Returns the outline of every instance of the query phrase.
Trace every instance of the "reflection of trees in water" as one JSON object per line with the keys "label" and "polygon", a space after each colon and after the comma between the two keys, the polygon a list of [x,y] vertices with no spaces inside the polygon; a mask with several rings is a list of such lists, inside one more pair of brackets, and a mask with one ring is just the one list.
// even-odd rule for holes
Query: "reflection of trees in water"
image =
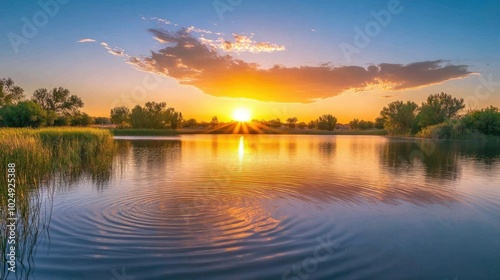
{"label": "reflection of trees in water", "polygon": [[322,157],[329,159],[331,159],[334,154],[335,154],[336,148],[336,142],[321,142],[317,144],[319,153]]}
{"label": "reflection of trees in water", "polygon": [[462,143],[462,147],[460,151],[462,157],[470,158],[483,163],[490,165],[500,162],[500,142],[496,141],[491,141],[487,142],[466,142]]}
{"label": "reflection of trees in water", "polygon": [[434,178],[456,180],[460,175],[460,168],[458,164],[460,157],[470,158],[475,161],[487,164],[492,164],[500,160],[500,144],[493,142],[445,141],[421,140],[394,140],[390,139],[384,146],[381,152],[381,163],[386,166],[390,167],[389,170],[396,172],[404,172],[404,168],[411,167],[418,163],[423,164],[426,176],[430,178]]}
{"label": "reflection of trees in water", "polygon": [[380,158],[383,165],[390,167],[388,170],[396,173],[404,172],[408,168],[416,167],[418,163],[422,164],[424,168],[426,176],[431,178],[450,179],[454,180],[458,178],[460,172],[458,166],[459,148],[456,143],[448,142],[444,142],[438,143],[431,140],[391,140],[385,143],[382,149]]}
{"label": "reflection of trees in water", "polygon": [[172,166],[179,162],[181,158],[181,140],[170,140],[168,141],[131,141],[131,151],[134,164],[136,168],[147,169],[149,173],[152,170],[156,170],[163,172],[167,166]]}

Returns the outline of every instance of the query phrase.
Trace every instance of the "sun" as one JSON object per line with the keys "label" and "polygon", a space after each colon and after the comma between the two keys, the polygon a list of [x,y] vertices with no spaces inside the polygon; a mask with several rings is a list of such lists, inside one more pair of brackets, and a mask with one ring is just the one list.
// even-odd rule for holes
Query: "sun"
{"label": "sun", "polygon": [[249,110],[245,108],[238,108],[233,111],[233,118],[235,121],[242,122],[247,122],[251,120],[251,114]]}

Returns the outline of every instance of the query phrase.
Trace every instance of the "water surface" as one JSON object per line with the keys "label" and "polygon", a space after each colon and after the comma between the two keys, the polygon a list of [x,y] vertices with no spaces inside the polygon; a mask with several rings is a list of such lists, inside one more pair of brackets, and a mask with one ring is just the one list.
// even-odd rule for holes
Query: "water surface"
{"label": "water surface", "polygon": [[102,183],[85,177],[57,187],[51,201],[50,227],[41,238],[34,261],[33,279],[356,279],[500,279],[500,146],[494,144],[455,142],[439,142],[367,136],[253,135],[186,135],[177,137],[117,137],[112,176]]}

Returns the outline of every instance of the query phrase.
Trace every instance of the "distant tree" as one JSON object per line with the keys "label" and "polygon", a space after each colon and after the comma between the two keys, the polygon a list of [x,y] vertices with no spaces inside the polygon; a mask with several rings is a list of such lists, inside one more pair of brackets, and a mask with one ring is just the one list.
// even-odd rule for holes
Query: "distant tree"
{"label": "distant tree", "polygon": [[268,125],[271,127],[278,128],[282,126],[282,123],[280,119],[278,118],[274,119],[268,121]]}
{"label": "distant tree", "polygon": [[356,119],[352,120],[349,124],[349,125],[352,130],[356,130],[358,129],[359,119]]}
{"label": "distant tree", "polygon": [[174,129],[180,128],[181,125],[183,120],[183,116],[181,112],[173,112],[170,117],[170,126],[173,130]]}
{"label": "distant tree", "polygon": [[187,120],[186,120],[183,125],[183,127],[193,128],[196,127],[198,123],[197,123],[196,119],[192,118]]}
{"label": "distant tree", "polygon": [[[69,126],[71,123],[71,117],[69,116],[63,115],[57,116],[57,114],[53,124],[55,126]],[[52,111],[47,111],[45,112],[50,112],[54,114],[56,113]]]}
{"label": "distant tree", "polygon": [[380,114],[384,121],[384,127],[388,130],[393,134],[404,135],[409,135],[415,127],[415,120],[418,107],[416,103],[409,101],[405,103],[401,101],[396,101],[389,104],[383,108]]}
{"label": "distant tree", "polygon": [[83,107],[84,105],[83,101],[79,97],[75,95],[70,95],[70,91],[61,87],[55,88],[49,91],[45,88],[41,88],[36,90],[33,94],[32,100],[40,105],[44,110],[56,112],[57,115],[74,115],[79,113],[79,109]]}
{"label": "distant tree", "polygon": [[0,107],[2,107],[8,105],[12,105],[16,104],[21,101],[24,97],[24,90],[20,87],[15,85],[12,79],[10,78],[4,78],[0,79]]}
{"label": "distant tree", "polygon": [[292,117],[294,118],[287,118],[286,122],[288,127],[291,128],[295,128],[296,124],[298,120],[296,117]]}
{"label": "distant tree", "polygon": [[10,127],[34,127],[32,128],[40,127],[46,125],[47,121],[47,115],[46,111],[33,101],[21,101],[14,105],[6,106],[0,109],[0,115],[2,119],[3,125]]}
{"label": "distant tree", "polygon": [[311,120],[307,125],[308,128],[311,129],[317,128],[317,121]]}
{"label": "distant tree", "polygon": [[110,114],[110,118],[111,122],[119,127],[124,127],[128,125],[129,121],[130,114],[130,110],[126,107],[122,106],[123,107],[116,107],[111,110]]}
{"label": "distant tree", "polygon": [[441,92],[442,93],[430,95],[424,103],[423,103],[417,116],[417,120],[419,127],[425,127],[438,124],[444,122],[457,116],[460,110],[465,109],[464,99],[459,99],[455,98],[448,94]]}
{"label": "distant tree", "polygon": [[326,114],[321,116],[320,116],[317,121],[317,123],[318,129],[322,130],[326,130],[333,131],[335,128],[337,123],[337,119],[333,116],[330,114]]}
{"label": "distant tree", "polygon": [[381,117],[377,117],[375,120],[374,124],[374,128],[379,129],[383,129],[384,127],[384,119]]}
{"label": "distant tree", "polygon": [[214,127],[218,125],[219,123],[217,116],[213,116],[211,120],[210,125]]}
{"label": "distant tree", "polygon": [[92,117],[85,113],[78,113],[71,117],[70,121],[70,125],[73,126],[88,126],[94,123],[94,121]]}
{"label": "distant tree", "polygon": [[374,127],[374,123],[372,121],[368,121],[363,120],[359,121],[358,125],[358,129],[362,130],[373,129]]}
{"label": "distant tree", "polygon": [[301,122],[297,124],[297,127],[300,129],[304,129],[308,126],[307,125],[305,122]]}
{"label": "distant tree", "polygon": [[104,117],[94,117],[94,124],[99,125],[107,125],[111,124],[111,122],[110,118]]}

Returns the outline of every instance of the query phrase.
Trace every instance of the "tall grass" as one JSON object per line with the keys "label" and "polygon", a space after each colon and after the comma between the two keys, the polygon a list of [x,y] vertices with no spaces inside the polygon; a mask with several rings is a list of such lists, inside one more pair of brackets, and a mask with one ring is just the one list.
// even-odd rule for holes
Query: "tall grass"
{"label": "tall grass", "polygon": [[41,213],[44,198],[41,186],[55,179],[71,180],[78,177],[83,173],[90,175],[93,180],[104,181],[111,173],[113,154],[113,139],[110,131],[90,128],[54,128],[32,129],[8,129],[0,129],[0,222],[0,255],[2,266],[0,266],[0,279],[7,279],[5,259],[6,255],[7,219],[7,169],[9,163],[15,163],[16,195],[16,206],[18,221],[17,228],[18,234],[17,238],[18,260],[26,262],[28,265],[18,265],[22,272],[15,277],[29,278],[33,257],[37,244],[37,240],[47,218]]}

